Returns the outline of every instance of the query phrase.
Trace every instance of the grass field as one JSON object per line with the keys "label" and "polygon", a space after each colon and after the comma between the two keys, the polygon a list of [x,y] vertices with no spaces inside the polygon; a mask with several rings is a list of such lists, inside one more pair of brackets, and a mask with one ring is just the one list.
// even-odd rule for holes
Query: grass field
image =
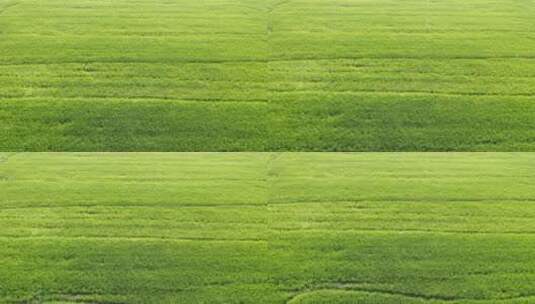
{"label": "grass field", "polygon": [[535,155],[527,153],[360,153],[194,153],[188,154],[144,153],[3,153],[0,158],[0,303],[392,303],[533,303],[535,298]]}
{"label": "grass field", "polygon": [[391,0],[234,0],[173,1],[155,0],[0,0],[0,151],[535,151],[535,7],[532,0],[409,0],[405,1]]}

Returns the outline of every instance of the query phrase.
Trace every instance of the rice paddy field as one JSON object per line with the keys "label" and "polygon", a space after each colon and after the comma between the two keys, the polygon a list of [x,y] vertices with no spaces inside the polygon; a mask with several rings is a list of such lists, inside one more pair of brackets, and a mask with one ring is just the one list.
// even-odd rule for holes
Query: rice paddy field
{"label": "rice paddy field", "polygon": [[532,0],[289,0],[207,0],[197,1],[175,0],[0,0],[0,151],[535,151],[535,7]]}
{"label": "rice paddy field", "polygon": [[535,299],[535,157],[534,153],[19,153],[2,153],[0,168],[0,303],[438,303],[533,303]]}

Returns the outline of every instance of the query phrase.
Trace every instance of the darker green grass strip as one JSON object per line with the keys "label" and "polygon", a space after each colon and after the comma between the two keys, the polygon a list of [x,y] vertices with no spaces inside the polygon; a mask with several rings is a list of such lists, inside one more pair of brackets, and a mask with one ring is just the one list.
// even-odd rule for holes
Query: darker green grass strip
{"label": "darker green grass strip", "polygon": [[157,100],[132,102],[118,99],[78,100],[5,100],[0,103],[0,151],[265,151],[535,151],[535,102],[530,98],[487,96],[468,97],[464,96],[436,96],[381,94],[332,94],[300,94],[282,95],[272,102],[193,102]]}
{"label": "darker green grass strip", "polygon": [[535,103],[530,99],[521,100],[504,97],[424,96],[412,95],[394,95],[327,94],[319,95],[295,94],[283,98],[274,104],[273,116],[280,118],[278,126],[269,130],[275,133],[271,138],[270,149],[277,151],[531,151],[535,150],[535,130],[532,125],[535,115]]}
{"label": "darker green grass strip", "polygon": [[0,150],[5,151],[247,151],[263,151],[265,144],[266,117],[267,107],[262,103],[235,103],[231,102],[219,103],[185,102],[131,102],[111,101],[101,102],[79,101],[54,101],[47,100],[26,102],[10,101],[1,101],[0,106],[0,120],[4,123],[0,124]]}

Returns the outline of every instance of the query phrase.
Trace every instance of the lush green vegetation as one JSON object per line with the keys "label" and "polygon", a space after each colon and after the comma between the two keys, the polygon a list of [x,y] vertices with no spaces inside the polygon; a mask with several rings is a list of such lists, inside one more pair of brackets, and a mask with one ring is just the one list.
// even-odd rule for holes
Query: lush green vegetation
{"label": "lush green vegetation", "polygon": [[[535,153],[283,153],[287,151],[535,151],[535,7],[532,0],[205,0],[199,1],[135,0],[0,0],[0,152],[0,194],[0,303],[393,303],[494,303],[511,304],[535,301]],[[105,151],[266,151],[270,153],[109,153]],[[78,151],[74,153],[16,153],[27,151]]]}
{"label": "lush green vegetation", "polygon": [[162,153],[55,153],[0,154],[0,302],[123,303],[484,303],[527,303],[535,300],[535,220],[535,155],[518,153],[443,153],[371,153],[344,154],[316,153],[200,153],[184,154]]}
{"label": "lush green vegetation", "polygon": [[269,0],[141,1],[113,0],[0,0],[0,151],[398,151],[535,151],[535,31],[535,8],[531,0],[409,1],[385,0]]}

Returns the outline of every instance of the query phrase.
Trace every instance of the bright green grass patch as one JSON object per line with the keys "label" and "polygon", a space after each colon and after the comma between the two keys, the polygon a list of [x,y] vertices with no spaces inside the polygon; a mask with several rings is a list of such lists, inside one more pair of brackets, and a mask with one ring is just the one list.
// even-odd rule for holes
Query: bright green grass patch
{"label": "bright green grass patch", "polygon": [[0,151],[506,151],[535,151],[534,121],[535,117],[535,9],[531,0],[497,1],[296,0],[128,1],[0,0]]}
{"label": "bright green grass patch", "polygon": [[370,153],[354,154],[308,153],[128,153],[117,154],[97,153],[4,153],[0,158],[0,302],[34,301],[38,302],[159,303],[525,303],[533,300],[535,281],[535,220],[535,155],[523,153]]}

